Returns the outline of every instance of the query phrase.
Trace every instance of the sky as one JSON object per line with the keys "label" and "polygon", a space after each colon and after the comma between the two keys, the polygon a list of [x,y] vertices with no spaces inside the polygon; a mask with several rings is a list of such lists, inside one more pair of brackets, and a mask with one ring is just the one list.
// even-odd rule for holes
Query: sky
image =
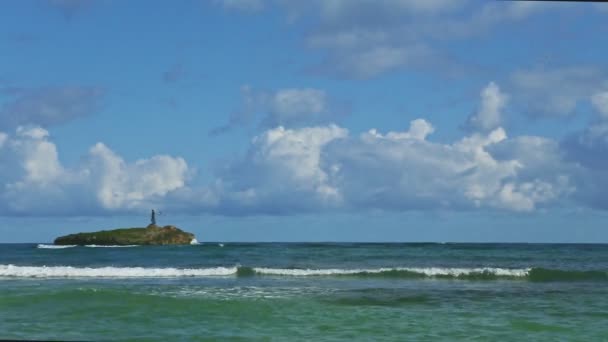
{"label": "sky", "polygon": [[159,224],[173,224],[196,234],[199,241],[265,241],[608,242],[608,8],[607,4],[454,0],[208,0],[158,1],[78,0],[25,0],[0,3],[0,242],[48,242],[65,233],[148,225],[150,209],[157,209]]}

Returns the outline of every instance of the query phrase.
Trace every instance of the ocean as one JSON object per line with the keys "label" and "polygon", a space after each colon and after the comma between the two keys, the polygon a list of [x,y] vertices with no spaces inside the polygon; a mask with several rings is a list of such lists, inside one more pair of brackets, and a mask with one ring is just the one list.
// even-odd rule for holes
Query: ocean
{"label": "ocean", "polygon": [[204,243],[190,246],[131,246],[127,247],[73,246],[59,248],[43,244],[0,244],[0,339],[202,341],[206,340],[265,341],[402,341],[406,340],[485,341],[608,341],[608,244],[556,244],[314,243]]}

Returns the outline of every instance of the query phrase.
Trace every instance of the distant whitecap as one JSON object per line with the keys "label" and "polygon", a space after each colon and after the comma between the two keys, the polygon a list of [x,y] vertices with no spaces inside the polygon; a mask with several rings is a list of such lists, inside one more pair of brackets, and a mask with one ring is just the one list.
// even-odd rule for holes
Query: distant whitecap
{"label": "distant whitecap", "polygon": [[55,245],[43,244],[39,244],[38,243],[37,248],[44,249],[62,249],[76,247],[76,245]]}

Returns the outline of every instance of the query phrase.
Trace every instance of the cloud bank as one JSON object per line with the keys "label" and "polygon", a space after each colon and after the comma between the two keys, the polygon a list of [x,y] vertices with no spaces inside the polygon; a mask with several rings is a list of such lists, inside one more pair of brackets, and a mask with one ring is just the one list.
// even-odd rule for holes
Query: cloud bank
{"label": "cloud bank", "polygon": [[48,130],[40,126],[20,126],[0,134],[0,215],[95,215],[111,213],[139,213],[152,207],[169,208],[174,212],[226,215],[284,215],[321,212],[381,210],[394,211],[431,210],[532,212],[562,206],[607,210],[608,196],[601,190],[607,187],[608,165],[602,156],[608,155],[608,120],[604,114],[604,90],[596,91],[590,99],[598,114],[588,127],[559,141],[541,136],[509,136],[502,126],[504,111],[510,99],[495,82],[490,82],[480,93],[478,109],[467,119],[470,131],[451,143],[433,141],[433,133],[439,128],[422,118],[411,121],[407,130],[382,132],[374,128],[360,134],[333,123],[282,125],[325,112],[327,105],[326,94],[320,90],[291,88],[257,94],[251,101],[265,108],[262,131],[253,138],[242,155],[224,164],[209,183],[201,185],[195,181],[196,171],[181,157],[158,155],[131,161],[126,160],[101,142],[92,146],[77,165],[64,165]]}

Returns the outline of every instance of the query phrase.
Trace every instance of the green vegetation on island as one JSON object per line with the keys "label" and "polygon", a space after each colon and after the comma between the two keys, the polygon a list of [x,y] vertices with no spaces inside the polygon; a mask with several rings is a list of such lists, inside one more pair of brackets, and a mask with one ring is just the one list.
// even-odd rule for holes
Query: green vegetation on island
{"label": "green vegetation on island", "polygon": [[156,245],[173,245],[190,244],[195,241],[195,236],[176,227],[170,225],[162,227],[156,225],[155,214],[152,210],[151,224],[146,227],[130,228],[125,228],[85,233],[72,234],[56,238],[53,244],[60,245]]}
{"label": "green vegetation on island", "polygon": [[108,230],[86,233],[78,233],[59,237],[53,242],[57,245],[157,245],[190,244],[194,239],[194,235],[190,233],[185,232],[178,228],[173,226],[166,226],[162,227],[149,225],[147,228],[124,228],[112,230]]}

